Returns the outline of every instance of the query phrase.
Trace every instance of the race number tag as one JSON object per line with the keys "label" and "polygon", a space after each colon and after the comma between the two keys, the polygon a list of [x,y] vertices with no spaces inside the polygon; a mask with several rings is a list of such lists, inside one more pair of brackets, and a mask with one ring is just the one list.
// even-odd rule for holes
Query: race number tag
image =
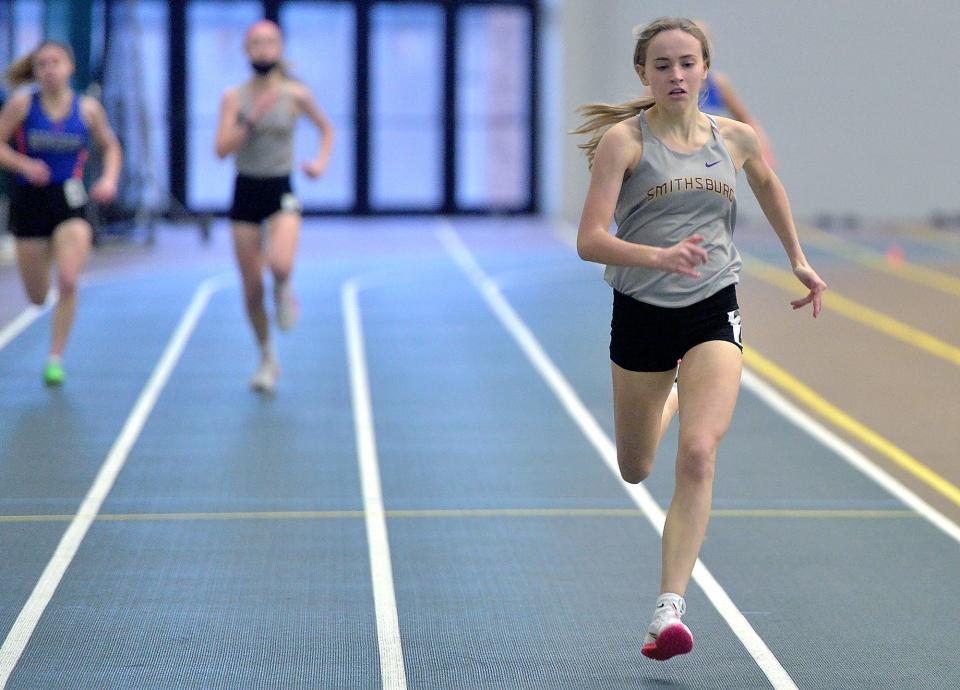
{"label": "race number tag", "polygon": [[281,210],[285,212],[292,212],[297,213],[301,211],[301,206],[299,201],[293,193],[283,193],[281,200]]}
{"label": "race number tag", "polygon": [[87,194],[81,179],[77,178],[71,178],[65,182],[63,186],[66,202],[71,209],[77,209],[83,206],[87,201]]}
{"label": "race number tag", "polygon": [[742,343],[741,328],[742,328],[740,310],[739,309],[728,312],[728,323],[731,325],[734,342],[742,347]]}

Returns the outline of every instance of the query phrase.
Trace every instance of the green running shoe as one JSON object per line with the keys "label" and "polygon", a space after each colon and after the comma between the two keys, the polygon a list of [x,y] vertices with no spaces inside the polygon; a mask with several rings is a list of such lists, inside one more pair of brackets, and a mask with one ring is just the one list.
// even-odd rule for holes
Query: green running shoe
{"label": "green running shoe", "polygon": [[56,362],[50,362],[45,368],[43,377],[44,381],[47,386],[58,386],[63,384],[65,378],[65,374],[62,365]]}

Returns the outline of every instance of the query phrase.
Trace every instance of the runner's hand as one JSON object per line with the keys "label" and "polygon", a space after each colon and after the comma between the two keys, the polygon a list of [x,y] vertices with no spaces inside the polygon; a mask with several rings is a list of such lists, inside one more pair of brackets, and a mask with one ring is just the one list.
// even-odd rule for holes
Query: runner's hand
{"label": "runner's hand", "polygon": [[700,273],[695,270],[698,266],[707,262],[708,256],[707,251],[698,245],[704,241],[703,235],[694,235],[679,243],[661,250],[659,257],[658,267],[669,272],[674,272],[699,278]]}
{"label": "runner's hand", "polygon": [[309,178],[314,179],[323,175],[326,166],[316,160],[304,162],[302,164],[302,170]]}
{"label": "runner's hand", "polygon": [[117,183],[101,177],[93,186],[90,191],[90,197],[99,204],[109,204],[115,199],[117,192]]}
{"label": "runner's hand", "polygon": [[33,186],[44,186],[49,184],[51,176],[50,169],[47,164],[42,161],[35,159],[31,159],[21,167],[21,173]]}
{"label": "runner's hand", "polygon": [[805,297],[800,299],[791,301],[791,304],[795,310],[813,302],[813,316],[816,318],[822,310],[822,294],[827,288],[826,284],[811,267],[805,264],[801,264],[793,269],[795,275],[810,291]]}

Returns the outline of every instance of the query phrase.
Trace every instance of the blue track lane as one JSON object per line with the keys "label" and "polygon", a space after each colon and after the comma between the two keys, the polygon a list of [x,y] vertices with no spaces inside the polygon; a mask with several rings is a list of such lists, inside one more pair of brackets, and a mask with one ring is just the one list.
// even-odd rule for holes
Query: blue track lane
{"label": "blue track lane", "polygon": [[[361,275],[359,297],[407,683],[412,689],[566,690],[628,688],[769,688],[762,672],[696,584],[689,589],[687,620],[697,640],[693,655],[662,664],[645,660],[638,651],[659,582],[659,538],[489,308],[433,235],[433,219],[338,225],[308,242],[295,279],[304,315],[293,334],[276,336],[283,370],[275,399],[262,399],[246,389],[257,357],[235,284],[214,295],[115,484],[37,627],[7,686],[11,688],[310,688],[381,689],[376,626],[340,300],[343,281]],[[960,688],[960,550],[956,544],[744,389],[733,424],[720,449],[711,523],[701,558],[800,688]],[[68,385],[54,392],[39,385],[49,333],[48,315],[0,351],[0,517],[0,624],[8,631],[67,525],[62,516],[75,512],[198,284],[212,273],[209,267],[128,275],[85,287],[67,361]],[[464,240],[609,436],[613,434],[607,344],[611,298],[597,267],[582,263],[540,220],[456,222]],[[672,493],[676,423],[665,439],[648,487],[663,508]],[[826,510],[882,511],[879,516],[833,517]]]}

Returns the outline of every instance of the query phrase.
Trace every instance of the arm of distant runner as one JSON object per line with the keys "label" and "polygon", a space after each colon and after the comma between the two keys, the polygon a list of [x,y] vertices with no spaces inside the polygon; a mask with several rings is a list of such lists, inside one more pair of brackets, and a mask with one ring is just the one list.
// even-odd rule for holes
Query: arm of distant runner
{"label": "arm of distant runner", "polygon": [[221,105],[215,144],[216,155],[221,159],[236,151],[248,137],[251,124],[248,120],[240,120],[237,93],[234,88],[225,92],[221,100]]}
{"label": "arm of distant runner", "polygon": [[13,149],[8,143],[26,118],[30,106],[31,94],[27,92],[22,92],[13,96],[0,111],[0,166],[13,172],[21,174],[36,185],[44,185],[48,183],[50,178],[50,169],[44,162],[29,157]]}
{"label": "arm of distant runner", "polygon": [[320,143],[317,155],[314,159],[303,164],[303,170],[309,177],[314,178],[322,175],[327,166],[331,152],[335,135],[335,129],[332,122],[316,103],[310,90],[304,86],[297,93],[298,104],[301,110],[317,128],[320,135]]}
{"label": "arm of distant runner", "polygon": [[774,168],[778,167],[778,163],[774,155],[769,141],[763,129],[749,111],[745,104],[733,88],[728,78],[722,74],[714,73],[713,77],[725,105],[734,119],[747,124],[753,127],[759,138],[762,154],[770,167]]}
{"label": "arm of distant runner", "polygon": [[91,197],[99,203],[109,203],[115,198],[122,161],[122,149],[118,140],[109,123],[103,106],[93,98],[83,97],[81,105],[83,115],[92,137],[102,152],[103,166],[100,178],[96,181],[91,189]]}

